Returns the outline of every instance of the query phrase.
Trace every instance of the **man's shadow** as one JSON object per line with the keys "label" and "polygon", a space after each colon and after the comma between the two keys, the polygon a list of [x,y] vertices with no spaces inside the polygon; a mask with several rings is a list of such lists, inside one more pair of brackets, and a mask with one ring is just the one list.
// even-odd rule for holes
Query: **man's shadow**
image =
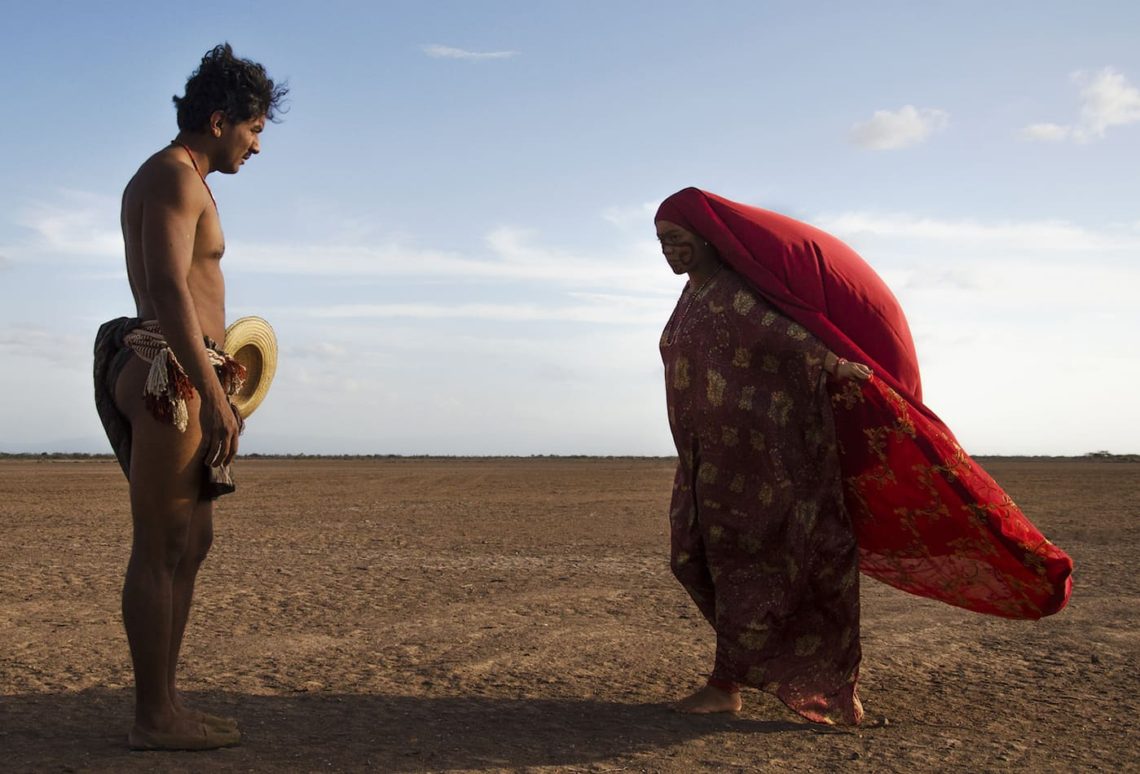
{"label": "man's shadow", "polygon": [[151,769],[158,764],[202,770],[252,769],[405,771],[583,765],[630,755],[660,754],[664,760],[675,745],[700,737],[720,733],[819,732],[821,728],[804,722],[760,720],[731,715],[683,716],[660,704],[628,704],[586,699],[514,699],[471,696],[439,697],[305,693],[276,696],[256,696],[218,692],[188,693],[187,699],[204,710],[238,718],[244,737],[240,747],[209,753],[130,753],[124,742],[132,713],[131,691],[94,689],[77,693],[6,696],[0,699],[0,768],[12,771],[68,770],[123,771]]}

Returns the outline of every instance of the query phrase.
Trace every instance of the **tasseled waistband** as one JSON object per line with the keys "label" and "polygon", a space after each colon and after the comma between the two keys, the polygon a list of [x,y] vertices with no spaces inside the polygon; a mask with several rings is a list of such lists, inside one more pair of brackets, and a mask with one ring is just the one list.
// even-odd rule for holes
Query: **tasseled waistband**
{"label": "tasseled waistband", "polygon": [[[144,399],[148,409],[155,418],[184,432],[188,424],[187,400],[196,394],[193,385],[164,338],[157,321],[147,321],[123,337],[124,344],[151,366],[144,390]],[[237,393],[242,387],[246,374],[245,367],[225,353],[211,339],[205,337],[206,352],[227,396]]]}

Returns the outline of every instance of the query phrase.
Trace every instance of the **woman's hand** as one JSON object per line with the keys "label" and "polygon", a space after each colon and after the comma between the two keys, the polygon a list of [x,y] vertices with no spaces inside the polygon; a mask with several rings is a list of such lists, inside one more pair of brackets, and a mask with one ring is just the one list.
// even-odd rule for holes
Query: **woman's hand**
{"label": "woman's hand", "polygon": [[842,358],[838,358],[834,376],[839,380],[854,379],[861,381],[865,381],[871,377],[873,372],[866,364],[848,361]]}
{"label": "woman's hand", "polygon": [[849,361],[836,355],[829,351],[825,356],[824,363],[825,371],[838,380],[854,379],[860,381],[865,381],[872,376],[873,372],[866,364]]}

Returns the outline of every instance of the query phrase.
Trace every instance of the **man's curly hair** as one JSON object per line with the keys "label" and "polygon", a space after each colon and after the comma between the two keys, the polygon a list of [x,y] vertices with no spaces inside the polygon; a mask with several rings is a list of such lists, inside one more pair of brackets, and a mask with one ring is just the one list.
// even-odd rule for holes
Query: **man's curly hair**
{"label": "man's curly hair", "polygon": [[222,111],[230,121],[239,122],[262,116],[272,121],[280,110],[288,90],[284,84],[276,85],[261,64],[236,57],[228,42],[215,47],[204,56],[198,68],[187,80],[184,97],[172,97],[177,109],[177,124],[181,131],[198,132],[207,130],[210,115],[216,111]]}

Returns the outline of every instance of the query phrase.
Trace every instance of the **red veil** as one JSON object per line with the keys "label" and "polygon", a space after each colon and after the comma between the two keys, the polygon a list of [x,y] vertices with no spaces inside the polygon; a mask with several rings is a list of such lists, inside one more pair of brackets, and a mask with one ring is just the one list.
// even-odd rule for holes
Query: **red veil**
{"label": "red veil", "polygon": [[1013,618],[1037,619],[1063,609],[1071,592],[1072,560],[1045,538],[987,473],[961,449],[950,430],[922,403],[919,370],[911,333],[898,301],[873,269],[847,245],[823,231],[780,214],[733,202],[691,187],[666,198],[654,219],[677,223],[713,244],[723,261],[787,316],[804,326],[839,356],[869,364],[876,375],[866,383],[847,381],[832,385],[832,398],[846,500],[859,543],[862,572],[898,588],[978,612]]}

